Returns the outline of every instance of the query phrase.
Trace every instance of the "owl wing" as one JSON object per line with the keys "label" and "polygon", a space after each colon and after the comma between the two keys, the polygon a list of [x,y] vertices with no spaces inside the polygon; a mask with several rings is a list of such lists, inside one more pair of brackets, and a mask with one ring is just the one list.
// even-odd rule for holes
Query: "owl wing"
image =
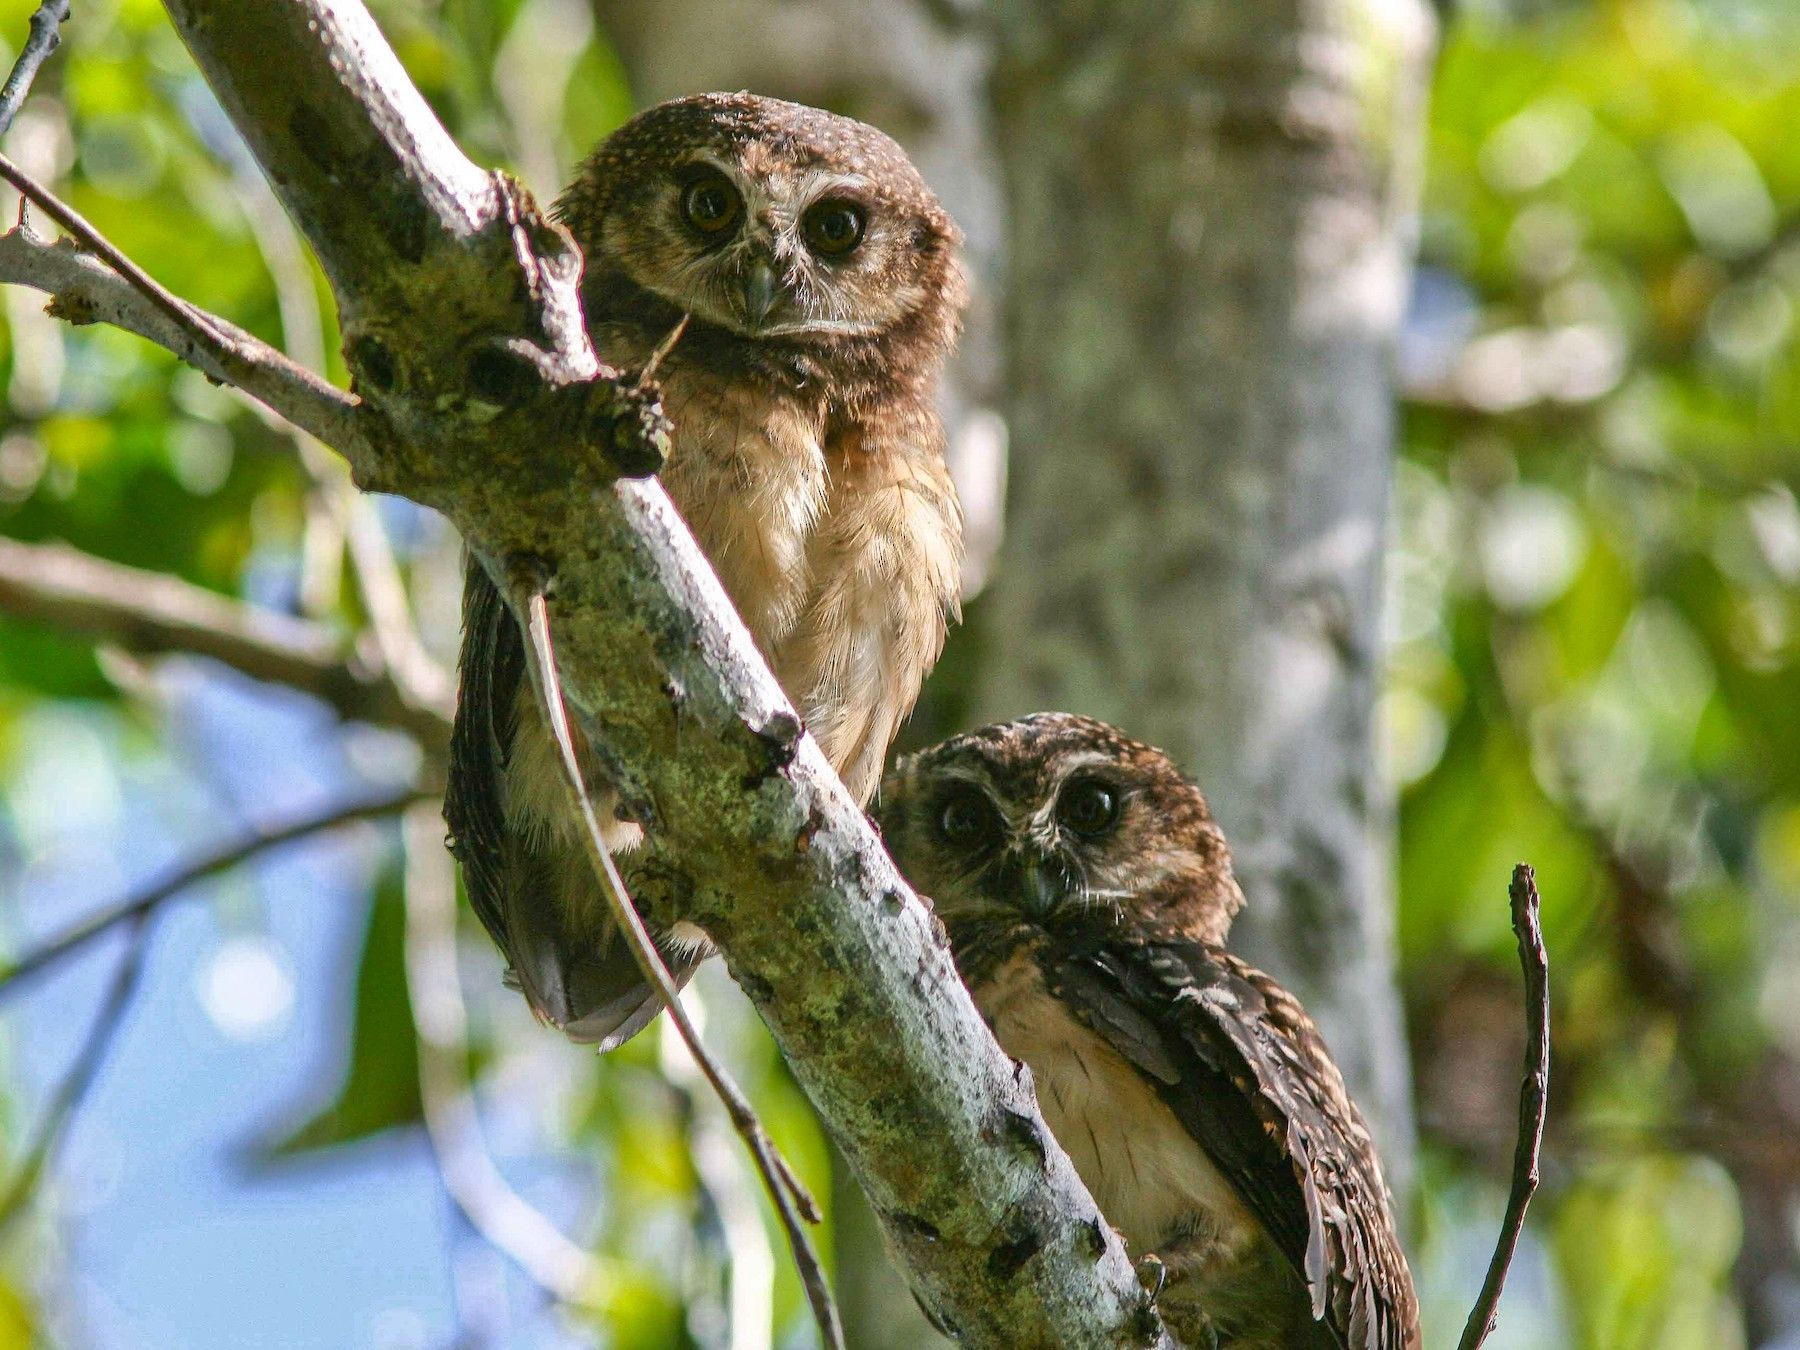
{"label": "owl wing", "polygon": [[942,452],[942,431],[934,410],[894,411],[871,426],[827,441],[831,480],[826,508],[808,547],[809,595],[794,631],[780,644],[775,673],[800,706],[810,729],[858,802],[867,802],[878,784],[889,747],[941,651],[948,622],[959,614],[963,516]]}
{"label": "owl wing", "polygon": [[459,658],[459,698],[453,725],[444,811],[451,834],[451,847],[460,864],[471,906],[501,951],[510,952],[506,919],[510,842],[502,791],[514,735],[518,695],[525,678],[523,639],[517,623],[483,566],[471,556],[465,562],[462,647]]}
{"label": "owl wing", "polygon": [[[458,705],[452,733],[444,811],[471,905],[509,964],[509,982],[520,988],[537,1014],[560,1027],[572,1039],[608,1050],[631,1038],[661,1011],[659,995],[643,978],[627,944],[610,924],[593,921],[603,906],[587,855],[550,832],[509,822],[505,808],[508,776],[519,771],[521,697],[527,686],[524,640],[515,618],[479,561],[466,561]],[[658,941],[665,965],[679,988],[691,977],[701,955],[690,946]]]}
{"label": "owl wing", "polygon": [[1079,1018],[1155,1083],[1162,1098],[1234,1188],[1305,1282],[1316,1317],[1346,1350],[1412,1350],[1418,1343],[1417,1304],[1372,1142],[1317,1029],[1294,998],[1268,977],[1220,949],[1189,942],[1112,942],[1068,952],[1049,973],[1052,990]]}

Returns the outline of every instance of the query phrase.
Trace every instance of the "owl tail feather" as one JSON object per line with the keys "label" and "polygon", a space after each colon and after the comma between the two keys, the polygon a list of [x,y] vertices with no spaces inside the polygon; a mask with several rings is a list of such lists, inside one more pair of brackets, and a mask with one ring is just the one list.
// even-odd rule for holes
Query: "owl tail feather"
{"label": "owl tail feather", "polygon": [[[593,907],[581,905],[582,917],[556,901],[569,899],[551,884],[511,886],[505,903],[507,982],[521,991],[536,1017],[562,1030],[572,1040],[608,1051],[628,1041],[652,1021],[662,1006],[656,991],[644,978],[628,946],[608,918],[595,923]],[[657,939],[657,949],[677,989],[683,988],[710,949],[703,945],[662,936]]]}

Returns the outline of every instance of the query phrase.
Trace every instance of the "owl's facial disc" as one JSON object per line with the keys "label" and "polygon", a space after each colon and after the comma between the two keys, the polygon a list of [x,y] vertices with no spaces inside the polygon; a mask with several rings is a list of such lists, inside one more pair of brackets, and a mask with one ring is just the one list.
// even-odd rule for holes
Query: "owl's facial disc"
{"label": "owl's facial disc", "polygon": [[884,330],[925,295],[912,256],[912,225],[878,202],[872,186],[860,175],[812,165],[796,166],[751,142],[736,156],[708,155],[679,166],[653,193],[662,200],[647,216],[665,222],[653,236],[635,234],[645,214],[636,206],[616,219],[615,234],[610,251],[628,261],[637,281],[697,317],[751,338],[819,338],[872,335]]}
{"label": "owl's facial disc", "polygon": [[943,783],[930,808],[927,825],[944,857],[956,860],[956,875],[939,881],[938,905],[948,914],[976,910],[1005,913],[1032,923],[1049,923],[1069,909],[1110,901],[1117,892],[1096,881],[1095,870],[1104,870],[1105,841],[1119,820],[1125,789],[1088,771],[1078,771],[1057,782],[1049,796],[1020,801],[998,796],[982,774],[954,777]]}

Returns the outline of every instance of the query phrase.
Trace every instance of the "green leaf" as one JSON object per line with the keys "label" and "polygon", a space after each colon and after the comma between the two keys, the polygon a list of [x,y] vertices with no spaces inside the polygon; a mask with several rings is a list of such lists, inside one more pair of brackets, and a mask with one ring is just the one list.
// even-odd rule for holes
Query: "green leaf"
{"label": "green leaf", "polygon": [[289,1156],[355,1141],[397,1126],[414,1124],[422,1119],[418,1072],[418,1053],[404,969],[404,902],[397,868],[386,868],[374,888],[356,982],[356,1003],[348,1070],[341,1090],[328,1106],[265,1151],[268,1158]]}

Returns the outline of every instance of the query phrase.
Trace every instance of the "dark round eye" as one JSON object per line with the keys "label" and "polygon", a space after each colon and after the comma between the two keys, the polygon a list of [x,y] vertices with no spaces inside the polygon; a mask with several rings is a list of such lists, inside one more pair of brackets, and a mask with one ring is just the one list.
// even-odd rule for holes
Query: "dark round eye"
{"label": "dark round eye", "polygon": [[806,242],[814,252],[827,255],[840,255],[850,252],[861,242],[866,225],[866,214],[859,205],[848,201],[828,200],[814,205],[803,218],[803,230]]}
{"label": "dark round eye", "polygon": [[738,192],[722,175],[710,174],[697,179],[686,188],[682,198],[682,213],[688,223],[703,234],[716,235],[732,226],[740,218],[742,203]]}
{"label": "dark round eye", "polygon": [[1116,822],[1119,812],[1119,796],[1116,790],[1103,782],[1091,779],[1075,781],[1063,791],[1057,807],[1057,815],[1062,824],[1080,834],[1091,835],[1101,833]]}
{"label": "dark round eye", "polygon": [[946,842],[962,846],[969,846],[985,841],[994,834],[997,823],[997,814],[985,795],[974,789],[967,789],[951,795],[942,804],[939,817],[939,828]]}

